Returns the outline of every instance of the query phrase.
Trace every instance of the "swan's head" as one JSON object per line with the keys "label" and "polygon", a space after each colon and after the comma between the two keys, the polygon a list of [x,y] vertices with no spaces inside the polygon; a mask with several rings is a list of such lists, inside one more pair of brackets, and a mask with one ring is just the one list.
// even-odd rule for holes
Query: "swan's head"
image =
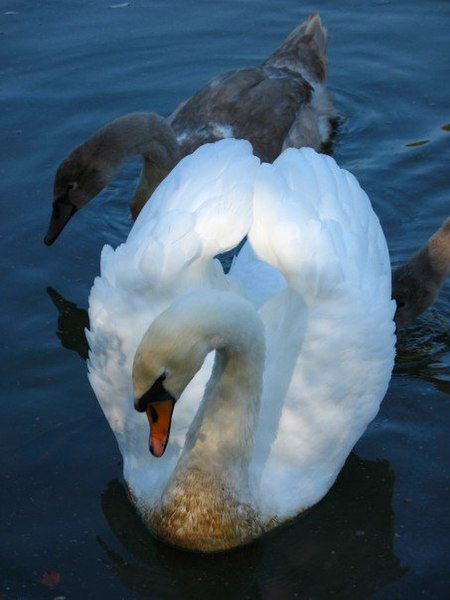
{"label": "swan's head", "polygon": [[175,311],[166,311],[155,320],[146,333],[137,350],[133,365],[133,391],[135,407],[138,412],[146,412],[150,426],[149,449],[154,456],[159,457],[164,453],[169,437],[171,421],[174,406],[186,387],[201,367],[211,347],[202,336],[198,336],[198,331],[195,325],[195,319],[188,318],[188,312],[179,314]]}
{"label": "swan's head", "polygon": [[48,230],[44,239],[45,245],[51,245],[57,238],[73,215],[99,193],[105,186],[110,176],[91,157],[86,155],[85,150],[82,145],[74,151],[70,156],[61,163],[55,175],[54,188],[54,196],[52,208],[52,213]]}

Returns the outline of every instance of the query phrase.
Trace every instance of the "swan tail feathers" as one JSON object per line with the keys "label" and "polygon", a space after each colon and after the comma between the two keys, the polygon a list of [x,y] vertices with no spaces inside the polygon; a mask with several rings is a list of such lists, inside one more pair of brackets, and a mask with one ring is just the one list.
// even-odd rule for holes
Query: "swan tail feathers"
{"label": "swan tail feathers", "polygon": [[266,62],[264,66],[290,70],[298,72],[308,80],[311,84],[325,82],[327,73],[326,43],[327,39],[327,29],[322,24],[319,14],[312,14],[303,22],[294,29],[282,44]]}
{"label": "swan tail feathers", "polygon": [[327,28],[322,24],[320,16],[318,13],[316,13],[309,16],[305,22],[300,26],[304,28],[303,38],[307,37],[311,37],[312,43],[316,46],[318,51],[322,53],[324,57],[326,53],[326,45],[328,34]]}

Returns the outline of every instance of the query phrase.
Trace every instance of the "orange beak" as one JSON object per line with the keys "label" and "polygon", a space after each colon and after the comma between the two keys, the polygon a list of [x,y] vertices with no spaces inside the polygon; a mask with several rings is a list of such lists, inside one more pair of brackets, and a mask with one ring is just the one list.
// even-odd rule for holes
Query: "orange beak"
{"label": "orange beak", "polygon": [[146,412],[150,426],[149,445],[149,449],[153,456],[160,457],[164,454],[169,437],[174,404],[174,400],[168,399],[170,400],[161,400],[149,403],[146,408]]}

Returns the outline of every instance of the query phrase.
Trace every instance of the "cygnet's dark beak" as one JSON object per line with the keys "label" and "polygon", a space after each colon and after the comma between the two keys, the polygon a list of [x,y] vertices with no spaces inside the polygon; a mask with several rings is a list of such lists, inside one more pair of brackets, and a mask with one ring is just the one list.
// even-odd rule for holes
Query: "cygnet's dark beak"
{"label": "cygnet's dark beak", "polygon": [[48,230],[43,242],[49,247],[56,240],[68,222],[78,209],[73,204],[60,202],[57,200],[54,205]]}

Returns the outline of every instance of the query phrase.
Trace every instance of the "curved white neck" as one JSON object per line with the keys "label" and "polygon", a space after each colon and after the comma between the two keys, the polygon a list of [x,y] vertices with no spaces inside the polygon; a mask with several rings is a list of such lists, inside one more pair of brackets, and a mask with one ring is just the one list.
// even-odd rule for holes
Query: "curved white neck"
{"label": "curved white neck", "polygon": [[202,297],[195,308],[196,315],[186,311],[192,321],[198,323],[197,334],[205,339],[207,347],[217,352],[211,377],[206,387],[202,402],[187,435],[184,451],[180,459],[180,467],[188,463],[190,468],[198,462],[202,469],[240,471],[245,470],[249,463],[259,411],[265,355],[264,325],[250,303],[230,294],[221,292],[208,292],[206,301]]}
{"label": "curved white neck", "polygon": [[259,413],[264,361],[264,345],[254,338],[243,341],[238,325],[233,333],[240,337],[239,341],[240,349],[229,336],[224,342],[224,346],[216,349],[215,361],[211,377],[206,388],[202,403],[187,436],[186,444],[181,461],[188,459],[191,465],[199,460],[204,471],[207,464],[212,469],[230,470],[242,472],[248,467]]}

